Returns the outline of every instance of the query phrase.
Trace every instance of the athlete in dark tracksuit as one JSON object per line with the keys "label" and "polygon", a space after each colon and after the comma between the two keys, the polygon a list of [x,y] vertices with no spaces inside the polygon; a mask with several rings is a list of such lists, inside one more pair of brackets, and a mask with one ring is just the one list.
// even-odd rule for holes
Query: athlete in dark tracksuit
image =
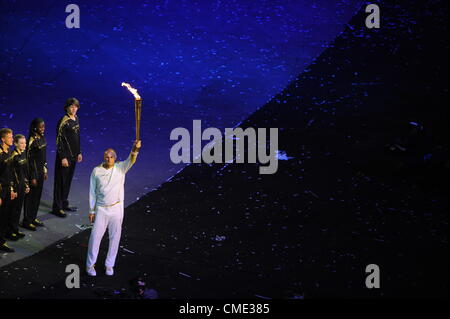
{"label": "athlete in dark tracksuit", "polygon": [[68,197],[77,163],[81,162],[82,159],[80,147],[80,127],[78,117],[76,116],[79,106],[79,102],[74,98],[70,98],[66,103],[65,109],[66,114],[59,122],[57,126],[57,151],[55,165],[54,192],[53,205],[52,213],[60,217],[66,217],[65,211],[76,211],[77,207],[69,207]]}
{"label": "athlete in dark tracksuit", "polygon": [[44,182],[47,178],[47,172],[46,151],[47,143],[44,135],[45,129],[45,124],[43,120],[38,118],[31,123],[29,136],[27,153],[28,153],[28,170],[30,185],[30,192],[25,196],[24,211],[24,216],[22,226],[27,229],[35,231],[37,226],[43,226],[43,224],[37,217],[42,194]]}
{"label": "athlete in dark tracksuit", "polygon": [[0,251],[10,252],[14,252],[15,250],[7,245],[6,240],[14,240],[16,239],[11,237],[9,223],[14,200],[16,195],[14,187],[12,156],[13,152],[9,150],[9,147],[13,145],[12,130],[4,128],[0,130],[0,135],[1,139],[0,144]]}
{"label": "athlete in dark tracksuit", "polygon": [[[30,191],[28,177],[28,168],[27,155],[25,150],[25,145],[23,151],[17,145],[13,153],[13,163],[15,188],[16,188],[18,196],[13,202],[13,206],[12,211],[10,217],[10,223],[9,223],[11,234],[19,239],[24,237],[26,235],[19,231],[19,226],[20,218],[24,204],[25,196]],[[25,144],[25,136],[21,135],[15,136],[15,141],[17,144],[16,140],[23,139],[24,146]]]}

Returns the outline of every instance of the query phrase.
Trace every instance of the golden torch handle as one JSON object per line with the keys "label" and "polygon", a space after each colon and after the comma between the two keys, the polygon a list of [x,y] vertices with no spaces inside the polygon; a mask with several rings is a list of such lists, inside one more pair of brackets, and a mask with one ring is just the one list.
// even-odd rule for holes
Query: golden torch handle
{"label": "golden torch handle", "polygon": [[136,130],[136,140],[139,141],[140,139],[140,127],[141,117],[142,103],[142,99],[135,99],[135,112]]}
{"label": "golden torch handle", "polygon": [[135,111],[136,131],[136,140],[139,141],[140,139],[140,126],[141,118],[142,100],[138,93],[136,89],[132,87],[129,83],[122,82],[121,85],[126,87],[133,95],[135,99]]}

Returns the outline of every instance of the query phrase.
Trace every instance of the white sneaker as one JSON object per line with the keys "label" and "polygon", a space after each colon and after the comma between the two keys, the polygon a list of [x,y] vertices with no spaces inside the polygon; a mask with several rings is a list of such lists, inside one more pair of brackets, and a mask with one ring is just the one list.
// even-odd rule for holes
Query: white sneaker
{"label": "white sneaker", "polygon": [[86,271],[89,276],[93,276],[94,277],[96,276],[96,272],[94,267],[89,267],[91,268],[86,268]]}
{"label": "white sneaker", "polygon": [[112,267],[106,267],[106,275],[111,276],[114,274],[114,271]]}

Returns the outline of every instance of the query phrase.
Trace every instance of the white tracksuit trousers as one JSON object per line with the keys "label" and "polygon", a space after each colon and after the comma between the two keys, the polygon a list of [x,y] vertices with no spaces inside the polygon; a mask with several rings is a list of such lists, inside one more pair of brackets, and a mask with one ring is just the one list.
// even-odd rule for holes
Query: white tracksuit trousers
{"label": "white tracksuit trousers", "polygon": [[96,263],[101,241],[106,230],[108,228],[109,240],[109,246],[107,256],[105,263],[105,267],[114,267],[116,258],[118,251],[121,234],[121,230],[124,212],[124,208],[123,203],[119,203],[111,207],[98,207],[96,211],[94,225],[91,232],[88,248],[88,251],[86,265],[88,268],[92,267]]}

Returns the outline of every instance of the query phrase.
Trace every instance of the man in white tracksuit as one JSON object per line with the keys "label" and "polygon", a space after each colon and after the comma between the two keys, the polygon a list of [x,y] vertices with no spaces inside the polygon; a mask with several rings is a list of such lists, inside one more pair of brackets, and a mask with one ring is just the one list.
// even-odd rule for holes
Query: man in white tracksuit
{"label": "man in white tracksuit", "polygon": [[124,210],[124,192],[125,176],[128,171],[134,164],[141,146],[141,141],[135,141],[131,152],[127,160],[120,162],[116,162],[117,155],[113,149],[106,150],[104,154],[104,162],[93,169],[90,180],[90,210],[89,217],[90,221],[94,223],[89,242],[86,265],[86,270],[89,276],[96,276],[95,265],[97,258],[101,241],[107,228],[109,232],[109,246],[105,266],[107,275],[113,275],[113,269],[119,246]]}

